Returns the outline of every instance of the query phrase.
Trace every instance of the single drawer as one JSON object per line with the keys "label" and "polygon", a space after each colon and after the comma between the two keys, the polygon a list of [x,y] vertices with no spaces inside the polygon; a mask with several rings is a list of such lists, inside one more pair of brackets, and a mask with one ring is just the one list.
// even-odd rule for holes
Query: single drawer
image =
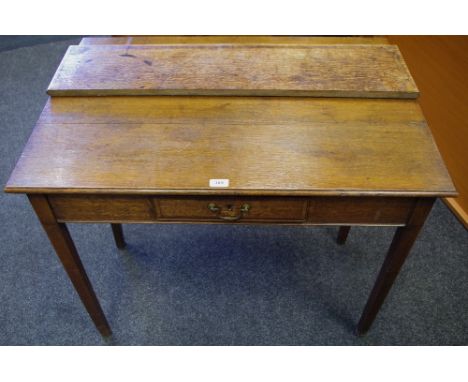
{"label": "single drawer", "polygon": [[238,222],[247,221],[259,221],[298,222],[305,221],[307,208],[307,200],[303,198],[294,198],[266,197],[262,198],[222,197],[162,197],[154,199],[159,220],[214,221]]}

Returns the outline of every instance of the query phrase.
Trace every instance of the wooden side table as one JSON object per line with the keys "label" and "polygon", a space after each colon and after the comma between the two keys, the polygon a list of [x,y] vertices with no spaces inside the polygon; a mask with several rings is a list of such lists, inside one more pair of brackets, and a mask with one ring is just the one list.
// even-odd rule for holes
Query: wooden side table
{"label": "wooden side table", "polygon": [[[292,47],[268,47],[271,51],[253,52],[255,57],[276,57],[277,49],[288,50],[280,65],[252,65],[251,60],[241,61],[249,52],[233,45],[216,47],[216,60],[231,60],[233,66],[197,67],[194,62],[207,62],[206,47],[191,47],[190,51],[180,46],[112,47],[104,44],[102,49],[70,48],[49,89],[51,95],[4,191],[27,194],[34,209],[83,303],[101,334],[107,336],[111,331],[66,226],[67,222],[110,223],[118,248],[126,246],[120,223],[186,223],[340,225],[338,243],[344,244],[351,225],[390,225],[399,227],[357,327],[358,333],[363,334],[369,329],[412,246],[436,198],[456,193],[416,101],[417,91],[397,52],[391,48],[368,50],[359,45],[346,47],[346,64],[322,70],[323,63],[342,60],[336,47],[326,50],[324,46]],[[167,50],[178,59],[165,66]]]}

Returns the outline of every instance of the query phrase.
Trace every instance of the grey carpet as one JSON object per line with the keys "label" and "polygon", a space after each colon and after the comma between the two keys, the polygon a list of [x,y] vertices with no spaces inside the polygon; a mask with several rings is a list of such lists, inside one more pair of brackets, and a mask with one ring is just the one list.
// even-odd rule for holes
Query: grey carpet
{"label": "grey carpet", "polygon": [[[1,239],[0,254],[0,345],[299,345],[468,345],[468,234],[442,203],[437,202],[426,225],[372,329],[364,338],[355,337],[353,331],[392,236],[394,228],[353,228],[346,246],[335,245],[336,228],[204,225],[123,225],[129,249],[122,251],[116,250],[109,225],[70,225],[71,232],[114,333],[110,340],[104,341],[98,334],[74,291],[25,197],[1,193],[0,198]],[[21,152],[47,98],[45,90],[68,45],[78,41],[71,40],[0,52],[0,73],[1,181],[4,185]]]}
{"label": "grey carpet", "polygon": [[21,47],[25,47],[48,43],[66,40],[70,40],[77,36],[50,35],[36,35],[34,36],[0,36],[0,52],[15,49]]}

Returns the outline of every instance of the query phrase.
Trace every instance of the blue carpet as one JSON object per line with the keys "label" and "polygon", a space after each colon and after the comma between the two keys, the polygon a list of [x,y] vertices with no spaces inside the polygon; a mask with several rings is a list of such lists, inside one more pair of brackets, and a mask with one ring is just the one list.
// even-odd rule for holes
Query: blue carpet
{"label": "blue carpet", "polygon": [[[25,196],[1,194],[0,199],[1,238],[0,257],[0,345],[341,345],[468,345],[468,234],[441,202],[437,202],[412,252],[371,330],[365,337],[357,338],[353,332],[394,232],[394,228],[353,228],[346,245],[342,247],[335,243],[337,228],[331,227],[184,225],[123,225],[128,248],[122,251],[116,249],[109,225],[70,225],[70,230],[114,333],[108,341],[101,338],[81,304],[52,249]],[[45,91],[68,45],[77,44],[77,39],[8,50],[0,53],[0,75],[1,181],[4,186],[47,99]]]}

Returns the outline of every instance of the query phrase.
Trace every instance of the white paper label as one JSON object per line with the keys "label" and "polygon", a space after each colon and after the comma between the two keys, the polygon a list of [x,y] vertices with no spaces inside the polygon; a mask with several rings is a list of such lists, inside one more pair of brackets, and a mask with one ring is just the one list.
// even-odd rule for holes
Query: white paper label
{"label": "white paper label", "polygon": [[218,188],[229,187],[229,179],[210,179],[209,182],[209,186],[211,187]]}

